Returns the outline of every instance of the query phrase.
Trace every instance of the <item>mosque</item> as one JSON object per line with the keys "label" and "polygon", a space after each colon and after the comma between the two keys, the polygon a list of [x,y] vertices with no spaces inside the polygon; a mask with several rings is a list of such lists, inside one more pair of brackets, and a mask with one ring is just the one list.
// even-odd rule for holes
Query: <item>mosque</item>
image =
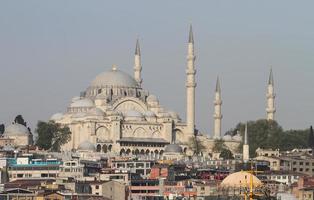
{"label": "mosque", "polygon": [[[182,121],[181,117],[175,112],[167,109],[161,105],[157,97],[142,87],[142,81],[141,70],[142,72],[140,45],[138,40],[136,44],[134,62],[134,75],[132,76],[118,69],[115,65],[108,71],[101,73],[93,80],[88,88],[78,97],[73,98],[65,113],[57,113],[52,116],[51,120],[69,127],[72,133],[70,141],[62,147],[63,151],[87,150],[106,153],[111,153],[123,155],[148,155],[156,157],[161,157],[164,153],[169,155],[182,154],[189,154],[191,140],[197,133],[195,126],[195,94],[196,82],[195,78],[196,72],[195,66],[194,41],[192,27],[190,27],[188,42],[186,78],[186,122]],[[211,151],[215,139],[224,139],[226,144],[232,151],[236,151],[242,139],[239,135],[222,137],[221,132],[221,122],[222,118],[221,109],[222,104],[220,83],[217,77],[214,105],[214,132],[213,137],[203,134],[198,134],[200,140],[207,148],[205,154]],[[267,111],[269,119],[273,119],[275,110],[274,107],[274,98],[272,78],[270,78],[271,86],[268,87],[268,106]]]}

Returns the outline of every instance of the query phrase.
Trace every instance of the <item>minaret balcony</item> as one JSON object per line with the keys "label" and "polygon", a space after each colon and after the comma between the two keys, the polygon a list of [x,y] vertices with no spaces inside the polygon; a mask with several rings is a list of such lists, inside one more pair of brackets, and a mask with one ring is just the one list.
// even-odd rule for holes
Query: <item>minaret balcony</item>
{"label": "minaret balcony", "polygon": [[276,109],[274,108],[267,108],[266,111],[268,113],[275,113],[276,111]]}

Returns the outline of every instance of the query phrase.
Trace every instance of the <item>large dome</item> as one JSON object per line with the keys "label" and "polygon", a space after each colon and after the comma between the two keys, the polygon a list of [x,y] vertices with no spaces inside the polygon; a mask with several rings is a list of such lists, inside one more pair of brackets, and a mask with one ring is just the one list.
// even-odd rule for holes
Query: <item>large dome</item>
{"label": "large dome", "polygon": [[250,183],[250,176],[253,176],[253,183],[254,187],[258,187],[262,185],[262,182],[255,176],[250,174],[250,173],[242,171],[234,173],[233,173],[227,176],[221,183],[221,187],[239,187],[244,186],[248,187]]}
{"label": "large dome", "polygon": [[91,82],[91,86],[94,87],[112,86],[129,87],[134,88],[138,87],[138,84],[133,77],[122,71],[118,70],[114,68],[110,71],[104,72],[100,74]]}

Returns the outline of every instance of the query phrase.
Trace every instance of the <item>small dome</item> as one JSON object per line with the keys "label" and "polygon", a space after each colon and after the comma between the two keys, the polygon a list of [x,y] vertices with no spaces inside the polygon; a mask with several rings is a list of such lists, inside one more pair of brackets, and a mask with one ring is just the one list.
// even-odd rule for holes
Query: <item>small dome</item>
{"label": "small dome", "polygon": [[2,134],[5,136],[18,136],[29,135],[30,133],[28,129],[24,126],[20,124],[15,123],[5,127],[5,132]]}
{"label": "small dome", "polygon": [[156,114],[152,111],[147,111],[144,113],[145,117],[156,117]]}
{"label": "small dome", "polygon": [[76,96],[72,98],[72,102],[73,102],[77,101],[81,99],[81,97]]}
{"label": "small dome", "polygon": [[152,102],[157,103],[159,102],[157,97],[154,95],[149,95],[147,98],[147,102],[150,103],[154,103]]}
{"label": "small dome", "polygon": [[165,151],[163,152],[168,153],[182,153],[182,147],[180,145],[176,144],[170,144],[165,146]]}
{"label": "small dome", "polygon": [[96,150],[96,148],[94,144],[88,141],[85,141],[81,143],[78,147],[78,151],[86,151],[95,152]]}
{"label": "small dome", "polygon": [[13,151],[16,149],[12,146],[10,145],[6,145],[1,149],[4,151]]}
{"label": "small dome", "polygon": [[228,141],[232,140],[232,137],[229,135],[224,135],[223,138],[223,140]]}
{"label": "small dome", "polygon": [[170,113],[171,118],[176,119],[180,119],[180,118],[178,114],[179,113],[177,113],[173,111],[169,111],[169,115]]}
{"label": "small dome", "polygon": [[236,134],[236,135],[232,137],[232,140],[238,141],[242,141],[242,137],[238,134]]}
{"label": "small dome", "polygon": [[112,69],[111,71],[104,72],[100,74],[91,82],[91,86],[94,87],[113,86],[115,86],[137,88],[139,87],[138,84],[133,77],[132,77],[128,74],[122,71],[116,69]]}
{"label": "small dome", "polygon": [[63,117],[63,113],[55,113],[55,114],[51,116],[50,120],[57,121],[62,119]]}
{"label": "small dome", "polygon": [[[239,172],[233,173],[229,175],[221,182],[221,186],[224,187],[243,187],[245,184],[248,188],[250,183],[250,178],[251,174],[247,172],[241,171]],[[262,185],[262,183],[256,176],[252,175],[253,177],[253,183],[254,187],[258,187]]]}
{"label": "small dome", "polygon": [[88,111],[88,115],[97,116],[103,116],[106,114],[99,108],[92,108],[92,109]]}
{"label": "small dome", "polygon": [[170,113],[166,112],[162,112],[158,113],[158,116],[162,118],[171,118],[171,117]]}
{"label": "small dome", "polygon": [[71,103],[70,107],[74,108],[75,107],[93,107],[94,105],[93,101],[91,99],[85,98],[83,99],[77,100],[72,103]]}

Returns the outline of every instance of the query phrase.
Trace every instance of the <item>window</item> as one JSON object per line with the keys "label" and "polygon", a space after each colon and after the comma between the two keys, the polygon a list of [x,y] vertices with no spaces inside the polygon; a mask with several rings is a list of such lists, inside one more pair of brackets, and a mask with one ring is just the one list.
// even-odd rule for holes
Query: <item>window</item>
{"label": "window", "polygon": [[299,171],[303,171],[303,168],[300,168]]}
{"label": "window", "polygon": [[303,165],[303,162],[299,162],[299,165]]}
{"label": "window", "polygon": [[305,171],[308,172],[309,170],[309,168],[306,168]]}
{"label": "window", "polygon": [[309,166],[309,162],[306,162],[305,165],[308,166]]}
{"label": "window", "polygon": [[98,189],[99,189],[99,185],[96,185],[95,188]]}

